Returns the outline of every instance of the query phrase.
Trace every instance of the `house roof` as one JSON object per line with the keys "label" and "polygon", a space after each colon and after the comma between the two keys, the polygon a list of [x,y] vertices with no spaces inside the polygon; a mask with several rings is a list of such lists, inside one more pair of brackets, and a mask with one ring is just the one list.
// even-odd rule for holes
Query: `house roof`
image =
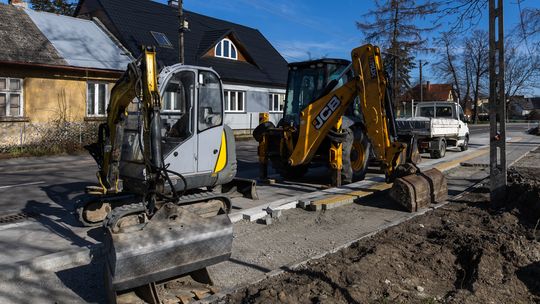
{"label": "house roof", "polygon": [[24,11],[24,9],[10,5],[0,4],[0,41],[2,41],[2,47],[0,47],[0,61],[8,62],[59,65],[67,65],[67,63],[60,55],[48,39],[43,34]]}
{"label": "house roof", "polygon": [[[261,84],[279,86],[285,86],[287,78],[287,63],[262,34],[256,29],[187,11],[185,11],[186,18],[189,23],[189,30],[185,34],[185,63],[191,65],[209,66],[214,68],[225,81]],[[135,57],[139,56],[141,45],[157,45],[150,31],[165,33],[173,47],[158,47],[158,63],[162,65],[172,65],[178,62],[178,30],[179,24],[177,8],[147,0],[98,0],[113,27],[112,32],[119,35],[118,38]],[[215,45],[224,37],[232,34],[241,45],[236,47],[243,48],[251,60],[246,62],[203,56],[205,52]],[[82,6],[83,0],[79,4],[76,16]]]}
{"label": "house roof", "polygon": [[[423,85],[423,101],[447,101],[449,97],[452,97],[452,91],[453,89],[451,84],[432,84],[428,83]],[[416,101],[420,101],[420,85],[417,85],[411,89],[405,94],[404,99],[409,101],[413,99]]]}
{"label": "house roof", "polygon": [[25,11],[43,34],[52,44],[69,66],[93,68],[111,70],[125,70],[131,60],[128,54],[112,41],[102,29],[95,23],[91,21],[72,17],[44,12],[40,12],[27,9]]}

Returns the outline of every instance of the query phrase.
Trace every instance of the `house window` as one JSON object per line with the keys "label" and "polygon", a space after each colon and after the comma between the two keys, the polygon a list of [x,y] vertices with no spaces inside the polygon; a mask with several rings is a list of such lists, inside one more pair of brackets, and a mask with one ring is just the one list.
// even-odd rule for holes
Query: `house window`
{"label": "house window", "polygon": [[0,117],[10,116],[11,117],[19,117],[23,116],[23,100],[22,96],[23,80],[16,78],[0,78]]}
{"label": "house window", "polygon": [[235,46],[232,41],[226,38],[225,38],[216,45],[215,50],[215,56],[217,57],[226,58],[230,59],[237,60],[237,50]]}
{"label": "house window", "polygon": [[272,112],[282,112],[284,106],[285,94],[280,94],[273,93],[269,94],[269,111]]}
{"label": "house window", "polygon": [[225,105],[225,111],[228,112],[245,112],[245,92],[241,91],[235,91],[226,90],[224,91]]}
{"label": "house window", "polygon": [[160,47],[163,47],[172,48],[172,44],[171,43],[165,34],[160,32],[154,32],[152,31],[150,32]]}
{"label": "house window", "polygon": [[109,98],[108,83],[87,82],[87,116],[105,116]]}

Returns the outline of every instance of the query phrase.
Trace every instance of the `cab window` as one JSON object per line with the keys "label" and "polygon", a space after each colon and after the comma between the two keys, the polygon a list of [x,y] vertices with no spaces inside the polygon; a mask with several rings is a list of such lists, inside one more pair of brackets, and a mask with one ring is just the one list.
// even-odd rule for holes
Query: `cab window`
{"label": "cab window", "polygon": [[201,132],[210,128],[221,125],[223,121],[223,105],[221,84],[217,75],[209,71],[199,71],[199,94],[198,117],[198,130]]}
{"label": "cab window", "polygon": [[195,78],[195,74],[190,71],[183,71],[173,75],[173,77],[168,82],[163,95],[162,108],[162,119],[165,131],[165,137],[168,138],[181,141],[186,139],[193,134],[193,122],[192,124],[194,98]]}

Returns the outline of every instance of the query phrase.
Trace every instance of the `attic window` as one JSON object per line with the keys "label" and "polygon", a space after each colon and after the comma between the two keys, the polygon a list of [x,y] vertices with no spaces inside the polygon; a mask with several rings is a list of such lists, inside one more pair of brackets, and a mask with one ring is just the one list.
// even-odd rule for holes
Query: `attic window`
{"label": "attic window", "polygon": [[230,39],[225,38],[222,40],[216,45],[215,50],[215,57],[226,58],[235,60],[239,59],[237,57],[237,50],[234,44]]}
{"label": "attic window", "polygon": [[172,48],[172,44],[171,43],[165,34],[160,32],[155,32],[151,31],[151,33],[154,38],[160,47],[165,47]]}

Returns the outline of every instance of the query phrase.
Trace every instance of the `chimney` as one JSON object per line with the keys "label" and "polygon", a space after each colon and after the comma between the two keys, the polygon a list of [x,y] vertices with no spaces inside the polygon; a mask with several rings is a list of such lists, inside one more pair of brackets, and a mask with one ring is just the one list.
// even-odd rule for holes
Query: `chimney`
{"label": "chimney", "polygon": [[174,7],[178,7],[178,1],[176,0],[169,0],[168,3],[169,6]]}
{"label": "chimney", "polygon": [[25,2],[27,1],[21,0],[9,0],[8,2],[9,4],[17,7],[28,8],[28,3]]}
{"label": "chimney", "polygon": [[430,90],[430,81],[427,81],[427,85],[425,86],[427,86],[427,90],[425,90],[429,92]]}

